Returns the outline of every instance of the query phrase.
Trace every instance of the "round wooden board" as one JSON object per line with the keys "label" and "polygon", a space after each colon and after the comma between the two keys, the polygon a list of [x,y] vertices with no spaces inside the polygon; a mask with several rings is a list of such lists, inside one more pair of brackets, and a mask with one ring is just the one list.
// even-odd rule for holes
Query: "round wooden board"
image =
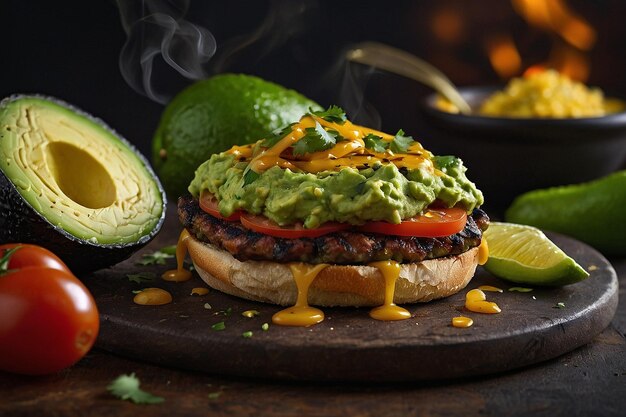
{"label": "round wooden board", "polygon": [[[499,280],[481,268],[465,290],[444,300],[405,306],[413,314],[411,319],[395,322],[381,322],[369,318],[367,308],[325,308],[326,321],[308,328],[283,327],[271,324],[271,317],[281,307],[238,299],[213,290],[206,296],[190,295],[193,287],[206,287],[198,276],[185,283],[169,283],[157,277],[164,271],[174,267],[174,259],[168,259],[167,265],[143,266],[136,264],[142,255],[174,243],[179,229],[170,226],[151,245],[130,259],[112,268],[100,271],[82,278],[96,299],[101,315],[101,329],[96,346],[116,354],[175,368],[226,375],[297,380],[393,381],[446,379],[494,373],[521,367],[556,357],[589,342],[609,324],[616,311],[618,296],[618,284],[614,269],[603,256],[589,246],[564,236],[551,234],[551,239],[590,272],[590,279],[562,288],[537,288],[527,293],[506,291],[515,285]],[[488,300],[496,302],[502,309],[501,314],[489,315],[469,312],[463,309],[465,292],[480,285],[492,285],[504,289],[503,293],[487,292]],[[133,303],[133,291],[147,287],[159,287],[171,291],[174,302],[163,306],[140,306]],[[451,327],[451,318],[460,315],[471,317],[475,325],[464,329]],[[126,275],[152,271],[157,276],[152,282],[134,283]],[[245,310],[257,310],[259,315],[250,319],[241,315]],[[223,321],[226,327],[222,331],[213,330],[212,325]],[[245,338],[242,333],[252,331],[252,337]],[[267,331],[262,330],[263,323],[270,323]],[[565,308],[557,308],[557,303],[563,303]]]}

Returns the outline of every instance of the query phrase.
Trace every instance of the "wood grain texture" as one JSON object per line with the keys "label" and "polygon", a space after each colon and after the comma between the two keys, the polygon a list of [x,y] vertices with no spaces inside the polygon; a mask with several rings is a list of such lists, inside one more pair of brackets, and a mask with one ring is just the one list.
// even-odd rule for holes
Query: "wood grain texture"
{"label": "wood grain texture", "polygon": [[[275,417],[298,416],[334,416],[341,415],[382,417],[404,415],[443,416],[469,415],[494,416],[581,416],[598,415],[611,417],[623,416],[626,401],[626,301],[626,258],[612,258],[611,262],[619,276],[621,300],[612,323],[588,344],[556,358],[538,364],[496,374],[441,381],[389,383],[324,383],[267,381],[260,378],[227,377],[206,373],[184,371],[120,357],[96,348],[75,366],[53,375],[42,377],[29,377],[0,373],[0,416],[68,416],[77,417],[106,416],[133,417],[144,415],[169,417],[177,415],[194,416],[264,416]],[[105,388],[117,375],[135,372],[145,390],[165,398],[164,404],[140,406],[114,398]],[[170,240],[162,239],[158,245],[172,244]]]}
{"label": "wood grain texture", "polygon": [[[505,291],[513,285],[499,280],[480,268],[467,289],[487,284],[503,288],[505,293],[488,293],[488,299],[497,303],[504,311],[494,316],[465,311],[463,307],[466,290],[441,301],[406,306],[412,314],[412,319],[396,322],[382,322],[370,319],[366,308],[327,308],[325,322],[308,328],[293,328],[271,325],[271,316],[281,307],[239,299],[216,291],[202,297],[190,295],[192,288],[206,285],[196,276],[187,283],[171,283],[160,279],[140,284],[130,282],[126,276],[140,272],[152,272],[157,276],[175,264],[173,258],[167,265],[147,267],[136,265],[141,254],[175,242],[180,228],[168,224],[155,242],[134,257],[116,267],[85,276],[84,280],[98,302],[102,324],[97,346],[113,353],[170,367],[224,375],[278,379],[332,381],[395,381],[448,379],[501,372],[553,358],[589,342],[610,323],[617,305],[617,277],[610,263],[600,254],[582,243],[557,235],[552,236],[554,241],[586,268],[593,266],[590,279],[562,288],[535,289],[527,294]],[[163,306],[140,306],[132,303],[133,291],[154,285],[172,292],[174,303]],[[474,318],[474,325],[468,329],[453,328],[450,323],[453,316],[464,315]],[[255,309],[261,313],[255,318],[242,317],[241,312]],[[211,325],[223,321],[226,327],[221,331],[212,330]],[[261,330],[262,323],[270,323],[269,331]],[[242,333],[253,331],[252,338],[243,338]],[[558,302],[564,303],[566,308],[554,308]]]}

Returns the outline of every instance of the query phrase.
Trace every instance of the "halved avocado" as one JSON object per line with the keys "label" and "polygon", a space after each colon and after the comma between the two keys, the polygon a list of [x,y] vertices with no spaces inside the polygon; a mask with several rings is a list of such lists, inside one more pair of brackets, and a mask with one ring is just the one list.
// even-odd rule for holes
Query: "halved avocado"
{"label": "halved avocado", "polygon": [[166,199],[162,186],[146,160],[134,147],[103,122],[68,104],[56,99],[39,96],[12,96],[0,101],[0,242],[35,243],[51,250],[67,263],[74,273],[86,272],[110,266],[123,260],[150,241],[158,232],[165,218]]}

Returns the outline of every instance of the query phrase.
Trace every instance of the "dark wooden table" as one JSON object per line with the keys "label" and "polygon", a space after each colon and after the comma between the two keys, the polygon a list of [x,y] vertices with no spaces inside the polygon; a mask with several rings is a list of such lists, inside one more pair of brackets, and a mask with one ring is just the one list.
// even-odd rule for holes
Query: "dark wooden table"
{"label": "dark wooden table", "polygon": [[[95,349],[76,365],[57,374],[43,377],[27,377],[0,373],[0,416],[172,416],[176,415],[195,416],[316,416],[337,415],[360,416],[402,416],[413,415],[446,416],[459,415],[528,416],[583,415],[626,416],[626,304],[624,293],[626,286],[626,258],[610,259],[618,274],[620,282],[620,301],[615,318],[610,325],[589,344],[553,360],[523,369],[490,376],[440,382],[378,384],[312,383],[281,382],[234,378],[175,370],[130,360]],[[138,405],[117,399],[108,393],[106,388],[118,375],[133,372],[140,378],[142,388],[165,399],[164,403],[153,405]]]}

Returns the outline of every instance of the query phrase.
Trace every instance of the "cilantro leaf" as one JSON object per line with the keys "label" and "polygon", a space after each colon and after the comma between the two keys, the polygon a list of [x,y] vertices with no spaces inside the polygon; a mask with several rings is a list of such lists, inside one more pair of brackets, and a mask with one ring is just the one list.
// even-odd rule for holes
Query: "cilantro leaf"
{"label": "cilantro leaf", "polygon": [[444,170],[444,169],[458,165],[460,161],[457,157],[451,155],[447,155],[445,156],[433,156],[432,160],[436,168],[440,170]]}
{"label": "cilantro leaf", "polygon": [[370,133],[364,137],[364,141],[365,147],[376,152],[382,153],[386,150],[389,145],[388,142],[384,141],[382,137]]}
{"label": "cilantro leaf", "polygon": [[161,252],[170,255],[175,255],[176,253],[177,245],[171,245],[164,247],[159,250]]}
{"label": "cilantro leaf", "polygon": [[126,276],[129,280],[129,281],[141,284],[141,283],[154,281],[155,277],[156,279],[156,274],[152,272],[139,272],[141,273],[133,274],[127,274]]}
{"label": "cilantro leaf", "polygon": [[310,107],[309,110],[310,114],[317,116],[328,122],[335,123],[342,125],[346,122],[347,118],[345,113],[343,109],[335,105],[331,105],[328,109],[319,111],[313,111]]}
{"label": "cilantro leaf", "polygon": [[166,259],[172,258],[175,256],[170,254],[162,252],[158,250],[152,253],[143,254],[141,260],[136,263],[144,266],[151,265],[166,265]]}
{"label": "cilantro leaf", "polygon": [[225,329],[226,328],[224,320],[220,322],[216,323],[211,326],[212,329],[216,331],[220,331]]}
{"label": "cilantro leaf", "polygon": [[401,128],[396,134],[393,140],[390,142],[389,147],[390,150],[395,153],[406,153],[409,147],[414,141],[411,136],[405,136],[405,133]]}
{"label": "cilantro leaf", "polygon": [[121,375],[114,380],[106,389],[113,395],[123,400],[129,400],[136,404],[155,404],[164,402],[164,398],[153,395],[139,388],[140,382],[133,372],[129,375]]}
{"label": "cilantro leaf", "polygon": [[269,137],[264,139],[261,143],[262,147],[270,148],[272,147],[287,135],[292,132],[293,126],[298,124],[294,122],[284,127],[279,128],[272,131],[272,135]]}
{"label": "cilantro leaf", "polygon": [[293,155],[303,155],[305,154],[328,149],[334,146],[339,138],[343,139],[335,130],[326,131],[317,121],[314,127],[305,129],[305,136],[300,139],[293,147]]}
{"label": "cilantro leaf", "polygon": [[259,178],[260,174],[254,171],[248,166],[244,171],[243,175],[243,179],[244,181],[243,186],[249,185],[255,181]]}

